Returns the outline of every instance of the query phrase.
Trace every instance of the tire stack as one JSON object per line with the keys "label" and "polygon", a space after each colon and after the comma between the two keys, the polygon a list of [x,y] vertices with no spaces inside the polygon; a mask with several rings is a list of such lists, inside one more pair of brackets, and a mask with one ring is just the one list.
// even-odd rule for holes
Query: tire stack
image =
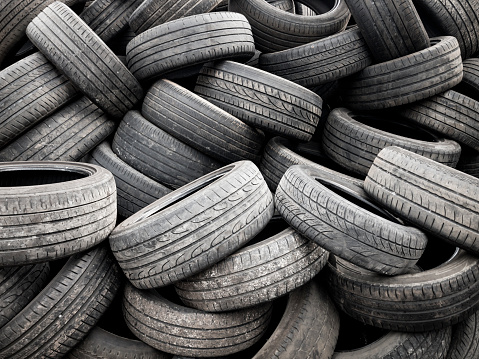
{"label": "tire stack", "polygon": [[124,0],[64,1],[6,0],[0,7],[0,358],[297,358],[418,358],[470,359],[479,357],[479,178],[479,0],[300,0]]}

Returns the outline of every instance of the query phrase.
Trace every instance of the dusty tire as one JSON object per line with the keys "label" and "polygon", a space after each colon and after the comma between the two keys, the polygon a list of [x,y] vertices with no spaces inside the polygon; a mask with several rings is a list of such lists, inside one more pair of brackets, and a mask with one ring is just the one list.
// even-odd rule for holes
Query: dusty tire
{"label": "dusty tire", "polygon": [[224,61],[211,64],[205,64],[198,77],[194,91],[207,100],[248,124],[274,134],[306,141],[310,140],[320,120],[322,108],[322,99],[312,91],[283,78],[249,66],[229,61]]}
{"label": "dusty tire", "polygon": [[371,198],[393,213],[401,217],[409,223],[454,245],[477,254],[479,253],[479,222],[477,218],[479,211],[479,179],[413,153],[397,147],[388,147],[380,152],[376,158],[364,182],[364,189]]}
{"label": "dusty tire", "polygon": [[114,254],[125,274],[132,284],[141,289],[160,287],[182,280],[203,270],[224,258],[244,245],[256,235],[268,222],[273,214],[273,198],[257,167],[251,161],[241,161],[224,167],[198,179],[174,191],[136,213],[117,226],[110,236],[110,244]]}
{"label": "dusty tire", "polygon": [[38,357],[61,358],[85,337],[88,332],[96,323],[101,315],[108,307],[120,286],[121,282],[121,273],[111,254],[106,246],[101,246],[84,253],[73,255],[66,263],[60,271],[40,293],[14,318],[0,330],[0,356],[4,358],[19,359]]}
{"label": "dusty tire", "polygon": [[462,80],[454,89],[459,92],[476,100],[479,101],[479,58],[469,58],[463,61],[463,76]]}
{"label": "dusty tire", "polygon": [[118,58],[92,30],[70,9],[65,5],[59,2],[55,2],[43,10],[27,27],[27,36],[39,49],[80,91],[105,112],[116,118],[120,118],[142,98],[143,91],[139,83]]}
{"label": "dusty tire", "polygon": [[451,344],[448,351],[446,359],[476,359],[479,355],[479,314],[477,310],[467,318],[455,326],[453,328]]}
{"label": "dusty tire", "polygon": [[123,311],[126,323],[135,336],[149,345],[165,352],[178,355],[208,357],[232,354],[247,348],[259,340],[264,333],[269,323],[271,312],[271,303],[255,307],[226,313],[207,313],[175,304],[166,299],[157,291],[152,290],[148,291],[139,290],[127,283],[124,294]]}
{"label": "dusty tire", "polygon": [[402,225],[390,215],[376,207],[370,202],[362,188],[355,186],[350,186],[348,182],[339,178],[331,179],[321,178],[322,172],[313,167],[303,166],[291,166],[283,176],[275,193],[275,204],[278,211],[288,224],[301,234],[332,253],[359,266],[379,273],[391,275],[404,273],[418,261],[425,249],[427,242],[427,238],[424,233],[415,228]]}
{"label": "dusty tire", "polygon": [[387,108],[406,104],[421,100],[436,95],[449,89],[456,85],[461,81],[463,74],[461,55],[457,40],[451,36],[431,38],[431,46],[415,53],[382,63],[372,65],[347,79],[342,96],[345,106],[353,110],[371,110]]}
{"label": "dusty tire", "polygon": [[0,265],[11,266],[47,261],[68,256],[87,249],[106,239],[115,226],[117,210],[116,205],[116,188],[112,174],[100,167],[88,163],[59,162],[10,162],[0,163],[0,209],[4,215],[0,219],[1,230],[0,235]]}

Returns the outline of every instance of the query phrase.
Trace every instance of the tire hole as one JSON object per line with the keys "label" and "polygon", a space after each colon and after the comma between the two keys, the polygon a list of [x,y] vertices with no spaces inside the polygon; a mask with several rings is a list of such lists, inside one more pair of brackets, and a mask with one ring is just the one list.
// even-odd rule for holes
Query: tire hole
{"label": "tire hole", "polygon": [[0,172],[0,187],[8,187],[31,186],[52,184],[77,180],[88,176],[88,173],[70,171],[54,170],[30,170],[14,169],[16,170],[9,171],[9,170]]}

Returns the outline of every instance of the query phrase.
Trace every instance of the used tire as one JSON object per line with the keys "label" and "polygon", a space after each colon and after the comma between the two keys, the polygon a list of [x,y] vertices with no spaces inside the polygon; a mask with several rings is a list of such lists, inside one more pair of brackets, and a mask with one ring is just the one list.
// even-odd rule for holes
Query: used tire
{"label": "used tire", "polygon": [[478,254],[479,250],[479,223],[477,219],[479,214],[479,179],[398,147],[388,147],[381,151],[376,158],[364,182],[364,188],[370,197],[392,212],[415,226],[444,240],[456,246]]}
{"label": "used tire", "polygon": [[348,182],[339,178],[333,179],[321,178],[322,172],[313,167],[298,165],[289,168],[282,177],[275,194],[275,204],[278,211],[288,224],[305,237],[315,242],[328,251],[357,265],[379,273],[391,275],[404,273],[418,261],[425,249],[427,242],[427,236],[416,228],[404,226],[388,213],[383,211],[370,202],[362,188],[355,186],[350,186]]}
{"label": "used tire", "polygon": [[0,225],[3,229],[0,233],[0,266],[13,266],[38,262],[43,262],[68,256],[87,249],[106,239],[115,226],[116,218],[116,190],[113,176],[103,168],[89,164],[70,162],[8,162],[0,163],[0,209],[3,214],[0,218]]}
{"label": "used tire", "polygon": [[479,314],[477,310],[467,318],[455,326],[453,328],[451,344],[448,351],[446,359],[476,359],[479,355]]}
{"label": "used tire", "polygon": [[55,2],[46,8],[34,19],[30,23],[27,28],[27,36],[39,49],[80,91],[105,112],[116,118],[120,118],[142,98],[143,91],[139,83],[118,58],[105,44],[74,12],[65,5],[59,2]]}
{"label": "used tire", "polygon": [[461,82],[454,89],[459,92],[472,98],[479,102],[479,58],[469,58],[463,61],[463,77]]}
{"label": "used tire", "polygon": [[125,274],[132,284],[141,289],[160,287],[182,280],[203,270],[224,258],[244,245],[256,235],[268,222],[273,214],[273,198],[257,167],[251,161],[240,161],[222,168],[198,179],[161,198],[133,215],[117,226],[110,236],[110,244],[114,254]]}

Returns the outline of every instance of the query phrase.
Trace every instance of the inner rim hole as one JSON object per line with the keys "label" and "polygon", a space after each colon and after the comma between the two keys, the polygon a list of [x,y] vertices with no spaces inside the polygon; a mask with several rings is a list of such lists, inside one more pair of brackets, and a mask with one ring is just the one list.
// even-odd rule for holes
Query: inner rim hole
{"label": "inner rim hole", "polygon": [[9,187],[32,186],[52,184],[77,180],[88,176],[88,174],[79,172],[58,170],[48,170],[42,169],[40,170],[24,170],[0,171],[0,187]]}

